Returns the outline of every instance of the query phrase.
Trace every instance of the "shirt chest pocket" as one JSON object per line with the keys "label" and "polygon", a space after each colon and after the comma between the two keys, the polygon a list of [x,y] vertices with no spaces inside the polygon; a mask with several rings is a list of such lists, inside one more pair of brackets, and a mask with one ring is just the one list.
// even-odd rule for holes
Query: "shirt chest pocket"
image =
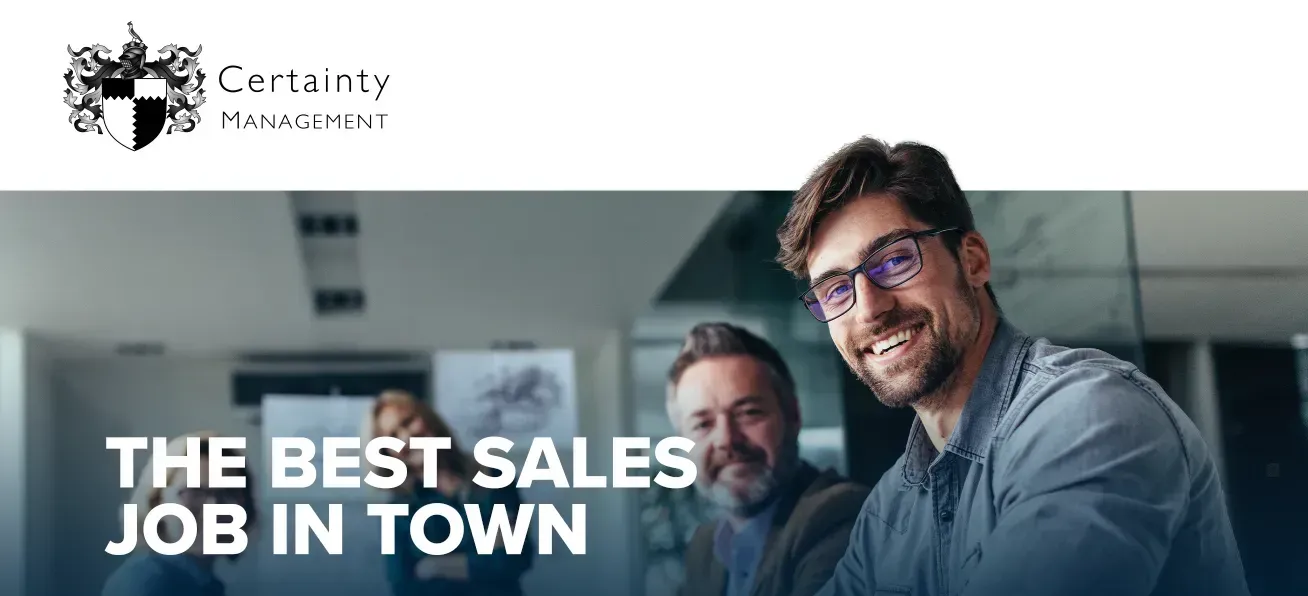
{"label": "shirt chest pocket", "polygon": [[934,547],[934,533],[913,527],[919,521],[911,515],[911,508],[898,511],[879,512],[871,515],[882,526],[880,538],[872,544],[871,552],[879,553],[873,559],[872,564],[876,585],[871,595],[911,596],[914,592],[914,586],[926,585],[922,582],[933,580],[935,567],[928,556]]}

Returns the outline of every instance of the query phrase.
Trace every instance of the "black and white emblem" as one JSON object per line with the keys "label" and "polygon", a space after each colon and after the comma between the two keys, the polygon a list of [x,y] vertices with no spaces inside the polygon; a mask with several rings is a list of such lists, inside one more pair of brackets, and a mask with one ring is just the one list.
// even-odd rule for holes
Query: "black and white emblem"
{"label": "black and white emblem", "polygon": [[141,78],[137,79],[107,79],[102,86],[103,108],[103,122],[109,134],[118,142],[129,149],[138,150],[146,146],[162,132],[168,116],[166,80],[161,78]]}
{"label": "black and white emblem", "polygon": [[128,27],[132,40],[123,45],[123,53],[111,61],[109,48],[98,44],[75,51],[69,46],[68,51],[72,58],[71,68],[65,73],[65,103],[73,109],[68,119],[78,132],[107,133],[121,145],[133,151],[143,149],[162,134],[192,131],[200,121],[198,109],[205,101],[201,87],[204,77],[196,58],[203,48],[199,45],[194,52],[187,48],[169,44],[160,49],[158,59],[146,62],[147,47],[129,22]]}

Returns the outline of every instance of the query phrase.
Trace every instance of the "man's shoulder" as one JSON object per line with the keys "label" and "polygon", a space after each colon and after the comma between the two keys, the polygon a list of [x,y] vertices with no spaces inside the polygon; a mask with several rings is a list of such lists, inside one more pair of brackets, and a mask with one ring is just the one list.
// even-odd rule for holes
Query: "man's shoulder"
{"label": "man's shoulder", "polygon": [[829,561],[833,564],[847,548],[848,539],[871,492],[871,488],[828,469],[812,480],[796,501],[784,524],[780,540],[787,557]]}
{"label": "man's shoulder", "polygon": [[1059,346],[1042,338],[1033,342],[1023,364],[1020,381],[997,430],[997,435],[1002,441],[1022,426],[1041,425],[1049,432],[1062,433],[1091,430],[1095,425],[1122,423],[1140,427],[1150,427],[1182,438],[1181,444],[1189,444],[1198,431],[1183,411],[1166,393],[1161,386],[1132,363],[1097,349]]}
{"label": "man's shoulder", "polygon": [[828,470],[821,473],[801,495],[792,514],[792,519],[797,518],[818,522],[837,523],[842,519],[856,517],[871,493],[872,489],[858,482],[843,476],[832,470]]}
{"label": "man's shoulder", "polygon": [[117,577],[138,579],[151,576],[168,575],[173,574],[174,568],[164,559],[166,555],[144,552],[140,552],[128,556],[121,566],[119,566],[113,575]]}
{"label": "man's shoulder", "polygon": [[107,579],[102,592],[103,596],[136,595],[148,595],[166,593],[183,579],[174,567],[161,558],[165,556],[152,553],[138,553],[128,557]]}
{"label": "man's shoulder", "polygon": [[717,530],[719,524],[719,520],[710,520],[699,524],[692,533],[687,545],[687,550],[692,559],[703,557],[694,556],[701,553],[712,554],[714,535]]}
{"label": "man's shoulder", "polygon": [[1034,338],[1024,361],[1028,368],[1047,375],[1056,375],[1085,370],[1095,370],[1125,375],[1138,370],[1136,365],[1099,349],[1082,347],[1071,347],[1055,344],[1044,338]]}
{"label": "man's shoulder", "polygon": [[1120,406],[1125,402],[1152,409],[1170,411],[1175,405],[1159,385],[1140,370],[1135,364],[1094,348],[1073,348],[1056,345],[1043,338],[1033,342],[1022,366],[1021,377],[1005,417],[1010,419],[1029,415],[1032,410],[1055,408],[1071,411],[1091,409],[1102,415],[1111,416],[1122,412],[1117,409],[1103,406],[1113,405]]}

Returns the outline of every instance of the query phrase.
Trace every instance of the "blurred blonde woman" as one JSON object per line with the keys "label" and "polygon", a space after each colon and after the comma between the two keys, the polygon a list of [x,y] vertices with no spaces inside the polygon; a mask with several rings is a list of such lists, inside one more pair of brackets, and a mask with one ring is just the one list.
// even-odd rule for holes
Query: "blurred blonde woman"
{"label": "blurred blonde woman", "polygon": [[[365,424],[365,441],[375,437],[391,436],[406,441],[414,437],[449,437],[452,448],[439,451],[437,487],[422,487],[424,462],[422,450],[405,449],[398,454],[408,467],[405,483],[392,491],[391,502],[408,504],[410,515],[426,504],[445,503],[464,516],[465,538],[454,552],[441,556],[426,555],[413,544],[409,537],[409,517],[397,517],[394,532],[396,543],[395,554],[386,556],[388,577],[394,596],[521,596],[521,577],[531,566],[532,554],[528,549],[517,555],[510,555],[500,547],[491,554],[478,555],[466,533],[468,526],[464,504],[475,504],[487,516],[495,504],[504,504],[512,519],[522,502],[515,487],[491,490],[474,485],[472,479],[481,468],[459,445],[450,427],[432,408],[403,391],[386,391],[377,398]],[[451,530],[443,517],[429,518],[423,529],[425,536],[433,542],[442,542]],[[374,473],[386,476],[390,471],[377,468]]]}
{"label": "blurred blonde woman", "polygon": [[[110,576],[102,592],[104,596],[223,596],[226,587],[214,572],[214,564],[219,555],[202,554],[204,528],[203,505],[207,503],[234,504],[242,506],[246,512],[246,522],[243,528],[248,534],[257,521],[252,488],[254,480],[246,470],[225,472],[225,476],[240,475],[246,477],[245,488],[234,489],[209,487],[209,437],[217,436],[214,432],[203,431],[174,438],[167,444],[167,454],[173,456],[187,455],[187,438],[200,437],[200,486],[195,488],[186,487],[186,469],[174,468],[167,471],[167,486],[160,488],[153,487],[153,467],[149,457],[136,483],[131,499],[137,510],[138,522],[143,524],[146,514],[153,508],[163,504],[179,504],[191,511],[196,522],[196,537],[189,551],[178,555],[161,555],[150,550],[139,527],[136,551]],[[168,515],[160,525],[160,538],[170,542],[177,540],[182,532],[181,521]],[[239,450],[227,449],[223,455],[244,456]],[[240,555],[230,555],[233,560]]]}

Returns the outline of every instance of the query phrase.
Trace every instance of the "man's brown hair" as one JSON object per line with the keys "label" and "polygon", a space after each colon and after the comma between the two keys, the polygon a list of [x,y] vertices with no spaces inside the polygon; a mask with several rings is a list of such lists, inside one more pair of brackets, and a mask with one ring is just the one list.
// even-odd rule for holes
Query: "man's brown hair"
{"label": "man's brown hair", "polygon": [[[933,228],[957,227],[964,232],[975,231],[974,218],[968,202],[943,154],[929,146],[908,142],[892,146],[871,137],[863,137],[845,146],[821,164],[795,194],[791,207],[778,231],[778,238],[781,248],[776,261],[797,278],[806,278],[809,273],[806,266],[815,230],[830,215],[856,199],[871,195],[888,195],[899,201],[912,217]],[[949,249],[957,255],[963,234],[948,234],[940,236]],[[998,302],[988,282],[984,288],[997,307]]]}
{"label": "man's brown hair", "polygon": [[668,375],[669,390],[668,397],[671,409],[675,388],[685,371],[696,363],[707,358],[723,356],[749,356],[763,364],[767,370],[785,416],[792,419],[798,417],[798,406],[795,381],[781,354],[770,342],[739,326],[724,322],[706,322],[695,325],[686,336],[680,351],[670,368]]}

